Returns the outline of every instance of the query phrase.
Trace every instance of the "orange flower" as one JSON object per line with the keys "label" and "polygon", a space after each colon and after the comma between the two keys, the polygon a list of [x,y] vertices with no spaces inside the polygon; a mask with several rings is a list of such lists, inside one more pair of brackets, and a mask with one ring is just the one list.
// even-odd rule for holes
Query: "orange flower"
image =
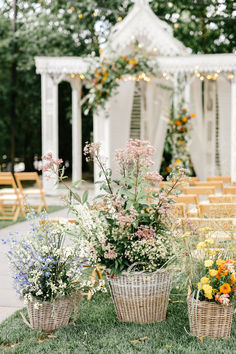
{"label": "orange flower", "polygon": [[232,274],[231,275],[230,277],[232,282],[236,282],[236,272]]}
{"label": "orange flower", "polygon": [[122,56],[122,60],[126,60],[126,56]]}
{"label": "orange flower", "polygon": [[191,116],[192,118],[196,117],[196,114],[194,113],[193,112]]}
{"label": "orange flower", "polygon": [[226,294],[230,293],[231,292],[231,288],[229,284],[228,283],[224,283],[221,287],[220,285],[220,292]]}
{"label": "orange flower", "polygon": [[182,120],[183,122],[187,122],[187,117],[183,117]]}
{"label": "orange flower", "polygon": [[185,108],[183,108],[182,111],[185,112],[188,110]]}
{"label": "orange flower", "polygon": [[181,123],[178,119],[176,122],[176,125],[181,125]]}

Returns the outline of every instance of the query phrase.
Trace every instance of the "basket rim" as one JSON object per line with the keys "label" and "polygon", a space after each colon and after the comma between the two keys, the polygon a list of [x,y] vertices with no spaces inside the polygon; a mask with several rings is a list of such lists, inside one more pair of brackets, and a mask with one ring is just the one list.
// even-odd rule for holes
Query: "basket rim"
{"label": "basket rim", "polygon": [[129,272],[125,271],[121,272],[121,274],[114,274],[111,278],[110,275],[110,269],[107,268],[105,269],[107,277],[110,279],[119,278],[122,276],[130,277],[135,276],[147,276],[151,277],[154,276],[159,273],[166,273],[170,275],[172,274],[165,268],[163,269],[157,269],[157,270],[153,272],[141,271],[133,271]]}
{"label": "basket rim", "polygon": [[37,300],[37,298],[33,296],[32,297],[32,301],[30,301],[27,303],[27,307],[30,304],[37,302],[37,303],[46,304],[53,304],[57,302],[65,300],[66,302],[66,300],[70,300],[78,297],[83,297],[82,293],[78,292],[79,293],[74,293],[70,295],[67,295],[56,298],[50,301],[45,301]]}
{"label": "basket rim", "polygon": [[192,296],[188,296],[187,298],[187,302],[192,303],[192,301],[197,302],[197,306],[213,306],[211,307],[216,306],[219,308],[233,308],[233,304],[226,305],[220,304],[217,303],[212,301],[213,302],[209,302],[205,300],[197,300],[193,297]]}

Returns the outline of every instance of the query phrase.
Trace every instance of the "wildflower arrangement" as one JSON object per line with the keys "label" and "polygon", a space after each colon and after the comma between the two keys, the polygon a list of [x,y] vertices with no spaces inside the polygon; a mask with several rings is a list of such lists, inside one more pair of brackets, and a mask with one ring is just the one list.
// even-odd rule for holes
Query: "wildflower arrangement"
{"label": "wildflower arrangement", "polygon": [[[100,143],[87,144],[84,150],[87,160],[94,160],[99,166],[103,177],[100,182],[101,194],[88,205],[87,198],[81,197],[67,186],[70,196],[75,197],[70,199],[70,209],[74,212],[77,222],[77,226],[80,231],[80,237],[74,236],[75,245],[83,237],[93,256],[93,262],[101,264],[112,274],[119,274],[134,263],[138,263],[137,269],[152,272],[162,267],[172,259],[174,254],[175,233],[171,228],[173,201],[171,195],[184,176],[184,171],[180,170],[170,176],[170,186],[166,189],[161,188],[157,193],[157,188],[162,178],[157,172],[151,170],[153,164],[151,157],[155,150],[147,141],[129,139],[126,149],[116,151],[116,160],[120,169],[120,175],[118,179],[112,180],[112,171],[106,167],[100,153]],[[60,169],[58,177],[63,183],[63,169]],[[49,163],[46,156],[46,163]]]}
{"label": "wildflower arrangement", "polygon": [[85,274],[83,265],[89,261],[89,254],[86,249],[79,247],[68,247],[64,246],[65,237],[70,227],[64,223],[63,225],[52,224],[48,221],[46,213],[42,213],[39,221],[35,216],[34,211],[27,215],[31,225],[31,229],[29,233],[19,240],[13,237],[7,241],[10,245],[10,250],[8,254],[13,274],[14,286],[20,297],[24,298],[25,302],[34,301],[34,307],[38,309],[43,301],[53,302],[58,299],[78,293],[86,291],[90,291],[93,293],[99,290],[104,290],[102,281],[95,285],[94,281],[88,279],[88,276]]}
{"label": "wildflower arrangement", "polygon": [[[216,304],[229,305],[232,303],[235,293],[236,287],[236,276],[235,261],[233,258],[232,246],[227,252],[224,245],[219,248],[215,246],[215,240],[212,238],[207,238],[197,244],[195,249],[192,249],[189,241],[190,233],[185,233],[183,236],[185,245],[187,248],[187,252],[189,268],[189,273],[192,297],[201,301],[215,302]],[[202,232],[210,231],[210,228],[199,229],[200,234]]]}
{"label": "wildflower arrangement", "polygon": [[191,171],[192,168],[190,155],[188,146],[190,141],[191,121],[195,117],[195,113],[189,114],[186,108],[184,107],[179,109],[177,115],[176,113],[176,117],[172,111],[170,116],[167,129],[167,133],[164,150],[165,150],[165,154],[170,155],[170,164],[166,168],[166,172],[169,173],[174,166],[180,166],[187,169]]}
{"label": "wildflower arrangement", "polygon": [[89,90],[88,99],[88,105],[87,114],[90,109],[96,110],[100,105],[104,108],[107,101],[116,91],[119,86],[119,81],[122,80],[137,80],[135,81],[144,80],[148,82],[152,79],[150,77],[156,74],[156,64],[153,66],[153,61],[150,57],[137,50],[133,54],[125,55],[111,58],[102,57],[94,72],[94,67],[89,69],[89,70],[85,75],[88,80],[87,86]]}

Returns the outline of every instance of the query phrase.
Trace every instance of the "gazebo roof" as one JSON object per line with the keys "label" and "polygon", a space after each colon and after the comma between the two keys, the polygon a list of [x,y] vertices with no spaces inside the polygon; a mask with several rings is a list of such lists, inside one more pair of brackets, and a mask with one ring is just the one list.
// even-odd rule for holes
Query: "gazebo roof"
{"label": "gazebo roof", "polygon": [[111,29],[111,33],[105,50],[106,55],[110,51],[124,51],[131,46],[136,40],[149,52],[162,56],[177,56],[181,55],[183,56],[188,54],[185,46],[173,36],[173,30],[168,24],[157,17],[151,9],[148,3],[151,0],[133,0],[134,5],[126,17],[122,21],[118,23]]}

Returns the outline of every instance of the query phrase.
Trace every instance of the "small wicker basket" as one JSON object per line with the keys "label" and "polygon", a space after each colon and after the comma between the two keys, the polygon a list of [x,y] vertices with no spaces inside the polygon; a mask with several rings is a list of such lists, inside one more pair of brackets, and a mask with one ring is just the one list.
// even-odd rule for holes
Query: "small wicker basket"
{"label": "small wicker basket", "polygon": [[139,324],[164,321],[166,318],[166,314],[168,303],[169,295],[171,288],[171,276],[165,269],[160,269],[153,273],[141,272],[123,272],[120,277],[108,277],[109,286],[115,307],[116,313],[120,321],[126,322],[141,323]]}
{"label": "small wicker basket", "polygon": [[54,302],[43,302],[37,310],[34,305],[39,301],[34,300],[28,303],[27,306],[30,324],[26,323],[30,328],[34,329],[38,329],[43,331],[49,333],[61,327],[67,326],[69,323],[70,317],[74,308],[74,312],[75,310],[74,319],[78,312],[78,308],[80,303],[82,299],[82,295],[76,293],[76,296],[66,297],[59,299]]}
{"label": "small wicker basket", "polygon": [[202,301],[198,301],[191,297],[188,300],[188,312],[190,328],[190,333],[195,336],[201,337],[220,338],[229,338],[231,330],[233,313],[233,306],[231,305],[226,306],[217,304],[213,302]]}

